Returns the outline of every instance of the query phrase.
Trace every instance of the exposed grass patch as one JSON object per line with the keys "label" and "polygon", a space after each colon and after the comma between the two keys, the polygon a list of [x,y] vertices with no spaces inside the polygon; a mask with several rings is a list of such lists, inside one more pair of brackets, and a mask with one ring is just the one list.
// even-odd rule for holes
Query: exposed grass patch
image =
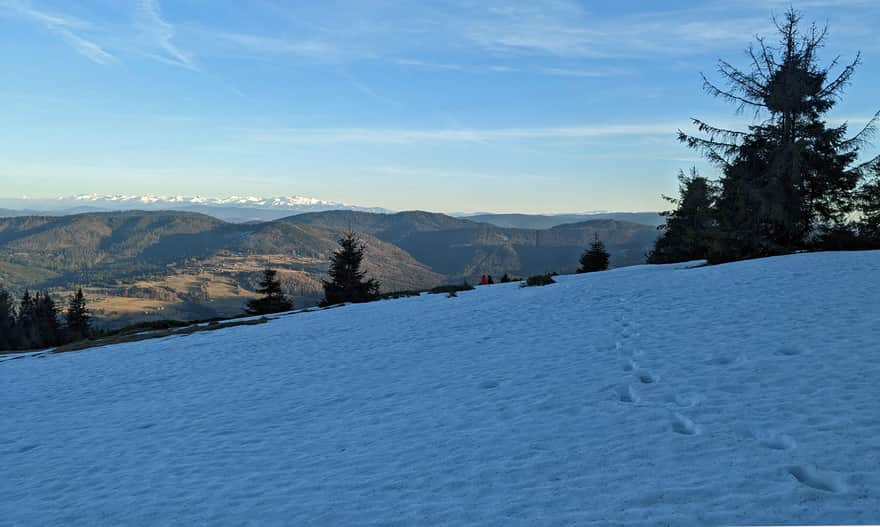
{"label": "exposed grass patch", "polygon": [[545,286],[551,284],[556,283],[551,274],[547,274],[535,275],[528,277],[522,287]]}
{"label": "exposed grass patch", "polygon": [[147,321],[129,325],[114,331],[108,332],[101,337],[109,337],[123,335],[127,335],[149,331],[168,330],[187,326],[199,323],[198,321],[189,321],[169,320],[165,320]]}
{"label": "exposed grass patch", "polygon": [[421,290],[405,290],[403,291],[398,291],[382,293],[378,296],[378,300],[393,299],[403,298],[410,297],[418,296],[425,291]]}
{"label": "exposed grass patch", "polygon": [[461,284],[453,284],[437,286],[427,291],[431,294],[444,294],[451,295],[458,292],[463,291],[467,291],[472,290],[475,288],[466,281]]}

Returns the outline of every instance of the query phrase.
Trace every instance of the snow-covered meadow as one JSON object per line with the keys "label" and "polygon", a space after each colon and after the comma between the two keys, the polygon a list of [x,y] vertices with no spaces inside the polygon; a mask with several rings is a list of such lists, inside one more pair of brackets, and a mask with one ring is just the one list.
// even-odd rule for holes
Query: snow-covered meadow
{"label": "snow-covered meadow", "polygon": [[880,523],[880,252],[805,254],[711,267],[641,266],[588,275],[558,277],[558,285],[520,289],[517,283],[488,286],[453,297],[432,295],[284,316],[265,324],[52,355],[0,357],[0,525],[197,524],[230,525],[716,525],[835,523]]}

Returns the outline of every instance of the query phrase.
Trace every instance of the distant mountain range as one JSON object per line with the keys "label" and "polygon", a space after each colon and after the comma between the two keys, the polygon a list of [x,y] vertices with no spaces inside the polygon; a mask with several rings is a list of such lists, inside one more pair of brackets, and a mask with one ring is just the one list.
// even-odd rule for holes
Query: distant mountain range
{"label": "distant mountain range", "polygon": [[54,215],[64,215],[93,212],[101,212],[135,210],[155,211],[166,210],[197,212],[214,216],[225,221],[240,223],[262,221],[270,221],[298,213],[332,210],[354,210],[380,213],[389,211],[383,208],[365,207],[301,196],[261,197],[245,196],[219,197],[203,197],[140,195],[109,195],[85,194],[54,199],[0,199],[0,215],[9,216],[18,216],[39,213]]}
{"label": "distant mountain range", "polygon": [[26,289],[48,288],[62,295],[83,285],[97,315],[116,324],[138,320],[164,318],[188,319],[237,314],[250,297],[265,265],[279,269],[286,289],[300,306],[315,303],[322,295],[320,280],[325,275],[330,256],[342,232],[351,229],[363,234],[367,247],[366,270],[381,281],[385,291],[427,288],[438,284],[477,279],[482,274],[523,276],[550,271],[573,272],[583,249],[598,235],[608,246],[614,266],[642,263],[658,233],[654,226],[609,219],[599,219],[541,229],[509,228],[441,214],[414,211],[389,214],[337,210],[299,214],[273,221],[247,224],[227,222],[204,214],[174,211],[137,211],[94,213],[62,216],[25,216],[0,219],[0,284],[18,293]]}
{"label": "distant mountain range", "polygon": [[[274,221],[296,214],[337,210],[347,210],[378,213],[392,213],[387,209],[376,207],[366,207],[300,196],[265,197],[237,196],[220,198],[214,197],[161,196],[151,195],[107,195],[85,194],[54,199],[0,199],[0,217],[43,215],[55,216],[99,212],[138,210],[154,211],[167,210],[203,213],[228,222],[239,223]],[[656,226],[663,223],[663,219],[657,212],[591,212],[587,213],[553,214],[537,214],[453,213],[448,215],[505,227],[527,229],[547,229],[558,225],[593,220],[610,219]]]}
{"label": "distant mountain range", "polygon": [[87,203],[110,204],[117,205],[127,209],[137,206],[154,206],[165,207],[172,205],[237,206],[265,208],[273,208],[286,210],[297,209],[303,207],[325,207],[348,208],[346,204],[299,196],[292,196],[265,198],[249,196],[235,196],[222,198],[210,197],[161,196],[149,195],[107,195],[87,194],[73,196],[62,200]]}

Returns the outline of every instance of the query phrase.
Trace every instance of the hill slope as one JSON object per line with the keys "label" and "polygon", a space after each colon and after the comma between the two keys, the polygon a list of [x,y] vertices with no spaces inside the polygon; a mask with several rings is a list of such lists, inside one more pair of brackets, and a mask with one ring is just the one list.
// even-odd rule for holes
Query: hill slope
{"label": "hill slope", "polygon": [[0,407],[4,408],[0,453],[0,516],[13,524],[173,523],[387,525],[537,524],[672,525],[876,523],[880,502],[880,471],[875,440],[880,432],[875,386],[880,370],[876,325],[880,310],[880,252],[805,254],[711,267],[645,266],[561,278],[554,286],[520,289],[515,283],[478,288],[454,298],[434,295],[285,316],[266,324],[58,355],[0,360]]}
{"label": "hill slope", "polygon": [[[115,319],[116,324],[152,318],[206,318],[239,314],[246,300],[250,297],[266,263],[280,269],[285,286],[298,305],[314,303],[323,296],[320,281],[342,231],[322,226],[272,222],[247,225],[228,223],[197,213],[131,211],[54,217],[43,216],[0,219],[0,284],[20,292],[25,288],[51,288],[57,293],[66,294],[67,289],[83,286],[98,316]],[[372,276],[380,279],[386,290],[416,289],[438,285],[444,278],[399,248],[367,235],[365,240],[368,246],[365,268]]]}
{"label": "hill slope", "polygon": [[281,279],[298,306],[315,304],[322,296],[321,281],[341,233],[350,228],[362,233],[367,244],[366,271],[381,282],[385,291],[424,289],[445,282],[475,281],[483,274],[524,276],[553,271],[574,272],[580,255],[596,234],[604,240],[611,254],[612,267],[642,263],[658,232],[650,226],[610,220],[595,220],[543,230],[509,229],[439,214],[416,211],[388,214],[348,211],[334,211],[303,214],[271,222],[244,224],[229,223],[198,213],[166,211],[126,211],[57,216],[34,216],[0,218],[0,284],[20,295],[24,289],[47,289],[63,297],[81,285],[104,326],[116,326],[149,319],[193,319],[237,315],[251,296],[265,264],[280,269]]}
{"label": "hill slope", "polygon": [[467,215],[462,217],[472,221],[488,223],[502,227],[530,229],[548,229],[558,225],[596,220],[610,219],[653,226],[659,226],[665,222],[665,218],[657,212],[610,212],[606,213],[570,214],[541,215],[537,214],[489,214]]}
{"label": "hill slope", "polygon": [[505,273],[528,275],[554,271],[564,273],[574,272],[581,254],[597,234],[604,241],[611,254],[611,266],[622,266],[643,263],[658,234],[656,227],[613,220],[594,220],[541,230],[505,228],[435,213],[415,211],[392,214],[376,214],[341,211],[332,211],[297,215],[281,220],[289,223],[317,225],[338,229],[352,228],[398,246],[438,273],[457,279],[472,279],[486,273],[499,276]]}

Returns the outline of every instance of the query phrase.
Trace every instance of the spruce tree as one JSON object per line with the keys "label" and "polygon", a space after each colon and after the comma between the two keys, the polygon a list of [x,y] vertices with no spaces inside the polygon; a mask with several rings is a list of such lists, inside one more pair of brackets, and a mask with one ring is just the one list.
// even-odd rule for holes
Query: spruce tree
{"label": "spruce tree", "polygon": [[366,273],[360,269],[364,255],[365,245],[353,232],[349,231],[339,240],[339,248],[332,256],[328,273],[330,277],[330,281],[322,280],[325,296],[322,305],[332,305],[349,302],[356,303],[372,301],[378,298],[380,283],[374,279],[366,279]]}
{"label": "spruce tree", "polygon": [[810,237],[820,226],[841,221],[851,211],[854,191],[859,179],[859,166],[854,166],[860,148],[873,130],[877,115],[854,137],[846,138],[847,125],[829,126],[824,116],[836,103],[860,61],[859,55],[835,76],[831,73],[838,61],[825,68],[818,64],[818,52],[824,46],[827,30],[812,26],[802,31],[800,14],[791,8],[777,27],[780,38],[777,46],[768,45],[761,37],[748,51],[750,68],[742,71],[722,59],[717,70],[728,86],[720,87],[703,77],[705,90],[711,95],[736,104],[738,111],[750,110],[763,119],[745,132],[718,128],[697,119],[693,121],[701,135],[679,134],[679,139],[688,146],[702,152],[723,171],[717,205],[718,237],[710,256],[715,262],[781,253],[806,247]]}
{"label": "spruce tree", "polygon": [[591,243],[590,248],[583,253],[580,259],[580,266],[576,273],[584,273],[602,271],[608,269],[610,256],[605,247],[604,243],[599,239],[597,233],[593,242]]}
{"label": "spruce tree", "polygon": [[65,315],[67,330],[67,336],[69,340],[82,340],[90,337],[91,333],[90,322],[90,316],[88,312],[85,299],[81,288],[79,288],[76,293],[69,298],[67,311]]}
{"label": "spruce tree", "polygon": [[58,318],[58,310],[52,298],[46,290],[41,293],[37,293],[34,300],[37,338],[39,347],[44,347],[55,346],[63,343],[63,339],[61,329]]}
{"label": "spruce tree", "polygon": [[11,295],[4,289],[0,287],[0,351],[16,349],[19,345],[16,341],[15,312]]}
{"label": "spruce tree", "polygon": [[873,249],[880,248],[880,161],[872,167],[873,177],[863,184],[858,193],[858,210],[860,217],[857,226],[858,236],[862,247]]}
{"label": "spruce tree", "polygon": [[715,235],[716,224],[714,208],[717,195],[717,187],[706,178],[699,175],[694,167],[689,175],[679,172],[679,198],[663,197],[677,208],[663,213],[666,219],[665,225],[658,227],[664,232],[656,241],[653,249],[648,256],[648,263],[658,264],[679,262],[706,258],[712,241]]}
{"label": "spruce tree", "polygon": [[259,283],[257,291],[262,297],[248,301],[246,312],[251,315],[262,315],[287,311],[293,309],[293,302],[287,298],[282,289],[280,281],[277,277],[277,271],[273,269],[267,268],[263,271],[263,278]]}
{"label": "spruce tree", "polygon": [[16,327],[17,344],[19,349],[27,349],[39,347],[41,344],[41,339],[39,335],[35,299],[26,289],[20,300],[17,316]]}

